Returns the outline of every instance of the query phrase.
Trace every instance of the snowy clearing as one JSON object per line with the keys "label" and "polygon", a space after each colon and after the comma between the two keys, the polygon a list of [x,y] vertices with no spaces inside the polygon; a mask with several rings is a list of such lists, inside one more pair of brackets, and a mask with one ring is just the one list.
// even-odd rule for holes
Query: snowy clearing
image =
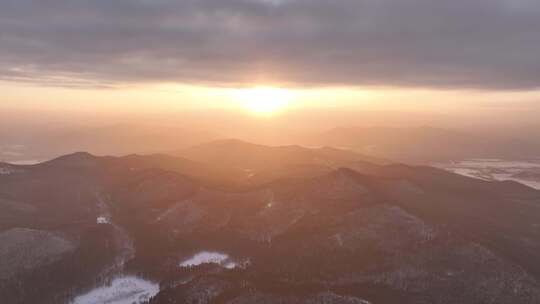
{"label": "snowy clearing", "polygon": [[217,264],[228,269],[232,269],[238,267],[237,263],[231,261],[228,255],[223,253],[215,252],[204,251],[198,253],[192,257],[180,263],[180,267],[191,267],[209,263]]}
{"label": "snowy clearing", "polygon": [[433,165],[436,167],[441,168],[454,173],[469,177],[490,181],[506,181],[508,180],[515,181],[536,189],[540,189],[540,179],[531,178],[527,179],[521,177],[521,174],[526,173],[532,173],[540,176],[540,161],[536,160],[526,160],[522,161],[494,159],[472,159],[468,160],[465,160],[447,163],[437,163]]}
{"label": "snowy clearing", "polygon": [[159,285],[155,283],[133,276],[125,276],[113,280],[110,286],[104,286],[95,289],[86,294],[76,297],[70,304],[140,304],[145,303],[159,292]]}

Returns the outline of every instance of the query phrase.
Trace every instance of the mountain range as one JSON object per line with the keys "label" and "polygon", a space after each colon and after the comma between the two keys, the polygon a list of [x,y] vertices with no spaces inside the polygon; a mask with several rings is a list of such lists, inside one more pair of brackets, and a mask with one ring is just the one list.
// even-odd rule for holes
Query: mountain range
{"label": "mountain range", "polygon": [[[287,146],[301,145],[305,147],[329,147],[339,150],[348,150],[376,158],[418,164],[428,164],[441,161],[458,161],[472,158],[535,159],[540,152],[540,142],[535,136],[528,136],[530,129],[506,130],[497,130],[477,128],[452,128],[425,126],[393,127],[389,126],[371,127],[334,127],[315,129],[307,129],[299,127],[279,128],[246,122],[230,122],[231,127],[211,125],[208,119],[196,125],[192,118],[189,125],[184,125],[150,122],[138,125],[127,123],[112,125],[86,126],[76,126],[70,125],[56,129],[40,125],[32,128],[7,125],[3,130],[0,125],[0,137],[4,139],[0,146],[0,161],[27,163],[46,160],[63,154],[84,151],[97,155],[111,155],[120,156],[132,153],[136,153],[145,155],[159,153],[177,156],[186,153],[193,155],[196,151],[195,146],[204,146],[213,141],[212,145],[219,149],[218,145],[225,145],[229,140],[220,140],[224,138],[238,138],[245,142],[252,142],[262,145],[282,146],[271,152],[288,153],[283,146]],[[250,148],[255,152],[255,144]]]}
{"label": "mountain range", "polygon": [[[75,153],[34,165],[0,164],[0,298],[9,303],[259,303],[430,303],[540,303],[540,192],[512,181],[501,182],[473,179],[426,166],[411,166],[335,148],[308,148],[296,146],[269,147],[233,140],[223,140],[176,151],[170,155],[133,155],[121,157],[100,157],[85,153]],[[103,290],[124,276],[133,276],[159,286],[155,292],[141,293],[139,285],[124,285],[109,298]],[[139,298],[127,302],[121,300],[139,293]]]}
{"label": "mountain range", "polygon": [[402,128],[384,127],[358,127],[336,128],[312,136],[307,142],[318,145],[344,148],[371,155],[411,163],[429,163],[437,161],[460,160],[474,158],[496,158],[519,159],[536,158],[540,150],[540,143],[534,138],[524,137],[522,131],[520,136],[511,132],[507,135],[500,131],[494,134],[472,130],[449,129],[425,126],[423,127],[406,127]]}

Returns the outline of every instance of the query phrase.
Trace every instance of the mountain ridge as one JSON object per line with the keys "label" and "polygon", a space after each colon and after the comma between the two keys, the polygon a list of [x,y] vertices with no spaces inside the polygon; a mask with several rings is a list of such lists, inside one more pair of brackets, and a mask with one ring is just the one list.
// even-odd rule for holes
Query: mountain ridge
{"label": "mountain ridge", "polygon": [[[11,284],[23,284],[27,302],[58,303],[59,298],[68,300],[110,274],[111,270],[140,274],[161,284],[161,291],[149,302],[160,304],[190,299],[204,303],[247,303],[251,301],[295,303],[309,300],[315,303],[340,303],[346,299],[360,303],[445,303],[449,301],[464,303],[481,303],[487,301],[523,303],[540,300],[540,264],[536,264],[540,235],[534,225],[540,221],[540,191],[511,183],[476,180],[434,168],[399,164],[360,166],[356,168],[340,167],[321,174],[301,176],[273,175],[264,183],[248,184],[240,188],[209,183],[182,173],[180,169],[156,156],[98,157],[83,152],[60,157],[44,165],[22,166],[17,174],[0,176],[0,200],[9,200],[10,204],[0,204],[0,238],[10,230],[21,226],[45,233],[51,231],[79,241],[74,249],[51,264],[40,265],[0,282],[0,294],[6,299],[18,299]],[[230,269],[213,263],[186,268],[177,266],[184,260],[201,251],[213,251],[225,253],[236,268]],[[32,280],[73,268],[82,270],[68,284],[59,277],[46,283],[51,287],[48,292],[41,281]],[[115,260],[126,256],[127,244],[132,244],[134,255],[121,267]],[[23,209],[34,208],[30,214]]]}

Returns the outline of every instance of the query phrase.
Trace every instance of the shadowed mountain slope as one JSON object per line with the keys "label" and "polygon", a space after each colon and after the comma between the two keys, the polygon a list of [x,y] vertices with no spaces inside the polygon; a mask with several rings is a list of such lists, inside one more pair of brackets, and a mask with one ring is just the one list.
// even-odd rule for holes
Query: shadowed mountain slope
{"label": "shadowed mountain slope", "polygon": [[[17,248],[45,248],[40,255],[28,256],[34,266],[0,279],[0,295],[11,303],[62,303],[119,273],[136,273],[160,283],[161,291],[149,303],[427,303],[534,303],[540,301],[540,255],[540,192],[513,182],[489,182],[467,178],[432,168],[401,165],[370,165],[330,170],[326,173],[308,177],[284,176],[238,190],[224,185],[219,186],[179,173],[197,169],[200,164],[163,156],[97,157],[84,153],[78,153],[34,166],[0,166],[8,173],[0,175],[0,237],[14,244],[1,258],[13,257]],[[211,263],[182,267],[181,263],[201,252],[223,253],[227,260],[222,263]],[[52,248],[42,247],[42,240],[49,238]],[[246,160],[253,167],[259,161]]]}

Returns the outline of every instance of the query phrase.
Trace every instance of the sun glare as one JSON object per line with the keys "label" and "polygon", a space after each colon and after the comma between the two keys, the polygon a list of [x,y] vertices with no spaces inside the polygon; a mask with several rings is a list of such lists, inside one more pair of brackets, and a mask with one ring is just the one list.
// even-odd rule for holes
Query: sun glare
{"label": "sun glare", "polygon": [[293,98],[293,93],[285,89],[266,87],[257,87],[259,88],[239,89],[234,91],[234,98],[238,100],[243,108],[257,114],[269,115],[280,111],[287,107],[291,102]]}

